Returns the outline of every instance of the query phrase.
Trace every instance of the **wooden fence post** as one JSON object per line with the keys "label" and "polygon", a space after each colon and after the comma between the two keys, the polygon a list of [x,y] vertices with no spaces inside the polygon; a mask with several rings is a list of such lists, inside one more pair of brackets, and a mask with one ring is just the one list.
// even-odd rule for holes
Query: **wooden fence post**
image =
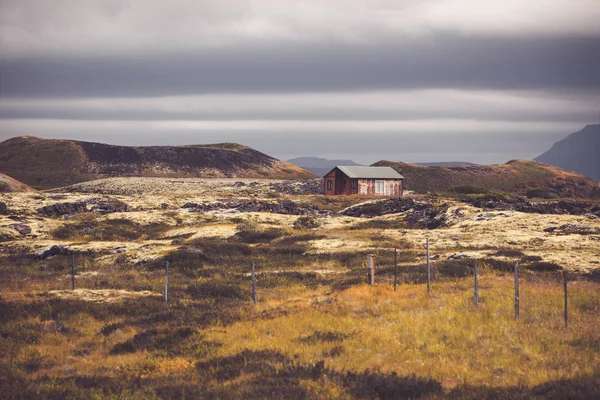
{"label": "wooden fence post", "polygon": [[75,290],[75,256],[73,252],[71,252],[72,254],[72,268],[71,270],[72,290]]}
{"label": "wooden fence post", "polygon": [[518,318],[520,313],[519,294],[519,277],[518,268],[519,264],[520,263],[516,262],[514,268],[514,274],[515,296],[514,303],[515,311],[515,318]]}
{"label": "wooden fence post", "polygon": [[567,271],[565,270],[563,271],[564,291],[564,317],[565,327],[568,327],[568,301],[567,282],[568,278],[567,275]]}
{"label": "wooden fence post", "polygon": [[474,294],[473,301],[475,306],[478,306],[479,299],[478,280],[478,278],[477,259],[475,259],[474,262]]}
{"label": "wooden fence post", "polygon": [[256,286],[255,273],[255,264],[253,261],[252,266],[251,274],[252,284],[252,295],[253,303],[256,304],[257,302]]}
{"label": "wooden fence post", "polygon": [[397,283],[397,272],[398,268],[397,263],[397,248],[394,248],[394,291],[396,291]]}
{"label": "wooden fence post", "polygon": [[168,285],[169,267],[169,263],[170,262],[166,261],[165,268],[165,303],[168,303]]}
{"label": "wooden fence post", "polygon": [[374,255],[372,254],[367,254],[367,266],[368,284],[373,286],[374,282]]}
{"label": "wooden fence post", "polygon": [[429,238],[426,239],[427,255],[427,291],[429,295],[430,293],[431,288],[430,285],[430,253],[429,242]]}

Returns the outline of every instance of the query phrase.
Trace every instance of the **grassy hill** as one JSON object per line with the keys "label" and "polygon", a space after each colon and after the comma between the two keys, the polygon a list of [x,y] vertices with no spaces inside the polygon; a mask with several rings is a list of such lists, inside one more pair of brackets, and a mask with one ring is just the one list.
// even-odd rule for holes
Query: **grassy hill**
{"label": "grassy hill", "polygon": [[157,177],[229,177],[252,178],[295,179],[314,178],[313,174],[294,165],[274,158],[246,146],[230,143],[207,145],[175,146],[150,146],[144,147],[122,146],[70,140],[42,139],[33,137],[23,136],[10,139],[0,144],[0,170],[36,188],[46,188],[59,187],[90,180],[109,177],[132,176]]}
{"label": "grassy hill", "polygon": [[15,192],[30,192],[34,191],[32,188],[16,180],[5,174],[0,173],[0,193]]}
{"label": "grassy hill", "polygon": [[377,166],[389,166],[393,168],[405,177],[405,188],[417,192],[425,192],[446,191],[463,186],[470,186],[488,190],[492,189],[524,194],[530,191],[538,191],[561,197],[589,197],[598,195],[600,183],[593,179],[567,170],[533,161],[519,160],[513,160],[504,164],[488,165],[431,166],[427,167],[409,163],[387,161],[383,160],[372,165]]}

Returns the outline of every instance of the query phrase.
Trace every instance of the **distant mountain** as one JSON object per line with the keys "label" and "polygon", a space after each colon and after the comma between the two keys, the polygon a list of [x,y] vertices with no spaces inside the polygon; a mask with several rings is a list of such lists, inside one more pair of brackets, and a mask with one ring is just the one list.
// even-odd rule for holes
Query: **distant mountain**
{"label": "distant mountain", "polygon": [[600,191],[600,182],[576,173],[553,166],[539,163],[534,161],[514,160],[504,164],[490,165],[464,165],[443,167],[437,166],[420,166],[415,164],[387,161],[379,161],[372,166],[390,166],[405,177],[405,189],[421,193],[448,191],[461,186],[470,186],[490,190],[495,189],[514,193],[525,194],[532,189],[543,190],[549,194],[564,197],[587,197],[596,196]]}
{"label": "distant mountain", "polygon": [[554,144],[551,149],[537,157],[534,161],[554,165],[566,169],[600,180],[600,124],[586,125],[581,131],[571,134],[564,139]]}
{"label": "distant mountain", "polygon": [[287,161],[295,165],[313,173],[319,176],[322,176],[326,174],[332,169],[337,166],[358,166],[363,165],[350,160],[332,160],[323,158],[315,157],[297,157]]}
{"label": "distant mountain", "polygon": [[43,139],[25,136],[10,139],[0,143],[0,170],[35,188],[48,188],[64,186],[90,180],[109,177],[140,176],[149,177],[223,177],[246,178],[303,179],[314,178],[313,174],[294,165],[274,158],[246,146],[230,143],[207,145],[131,147],[69,140]]}
{"label": "distant mountain", "polygon": [[434,162],[420,163],[416,163],[417,165],[424,166],[447,166],[468,165],[475,165],[477,164],[467,162],[455,161],[450,161],[446,162]]}

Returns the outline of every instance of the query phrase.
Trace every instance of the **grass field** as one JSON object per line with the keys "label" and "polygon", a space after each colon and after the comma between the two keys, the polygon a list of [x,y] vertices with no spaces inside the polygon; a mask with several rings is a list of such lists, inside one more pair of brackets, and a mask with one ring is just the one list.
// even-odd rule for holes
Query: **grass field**
{"label": "grass field", "polygon": [[[33,211],[35,202],[45,205],[51,200],[31,194],[15,194],[4,197],[15,216],[32,228],[32,235],[0,243],[0,397],[53,399],[254,398],[600,398],[600,282],[598,271],[597,221],[584,216],[526,214],[509,211],[484,213],[469,206],[449,204],[448,214],[457,215],[447,227],[431,230],[404,227],[398,214],[370,219],[333,216],[314,221],[267,213],[193,213],[170,206],[164,210],[159,204],[189,201],[189,197],[123,196],[119,199],[140,208],[101,216],[85,212],[69,218],[41,217]],[[427,295],[424,255],[424,237],[432,238],[432,293]],[[512,265],[520,261],[520,318],[514,317]],[[563,322],[562,269],[569,270],[569,326]],[[365,254],[376,254],[376,285],[366,285]],[[480,306],[473,306],[473,256],[479,259]],[[257,265],[258,304],[252,304],[250,266]],[[398,288],[393,290],[393,247],[398,248]],[[169,304],[164,301],[164,264],[169,261]],[[38,252],[56,244],[64,247],[45,259]],[[71,290],[71,252],[75,252],[75,291]],[[549,224],[576,228],[558,228],[558,233],[543,231]],[[353,199],[331,201],[336,211]],[[68,194],[67,201],[78,200],[82,195]],[[324,206],[328,201],[315,196],[315,202]]]}

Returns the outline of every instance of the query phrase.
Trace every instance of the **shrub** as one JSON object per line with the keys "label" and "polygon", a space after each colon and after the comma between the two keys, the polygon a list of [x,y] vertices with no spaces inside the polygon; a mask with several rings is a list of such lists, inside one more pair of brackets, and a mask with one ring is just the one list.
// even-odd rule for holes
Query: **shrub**
{"label": "shrub", "polygon": [[558,197],[547,188],[541,187],[536,187],[538,188],[534,188],[527,190],[526,195],[529,198],[542,198],[546,199]]}
{"label": "shrub", "polygon": [[549,262],[534,262],[534,263],[526,265],[523,267],[530,270],[546,272],[550,271],[554,271],[563,270],[563,267],[555,263]]}
{"label": "shrub", "polygon": [[293,224],[293,228],[297,230],[309,229],[313,229],[318,228],[321,224],[321,223],[316,217],[312,216],[302,216],[297,219]]}
{"label": "shrub", "polygon": [[137,240],[143,236],[151,239],[159,237],[159,235],[167,230],[168,226],[159,223],[155,223],[147,225],[141,225],[135,222],[125,219],[111,219],[102,221],[86,221],[66,224],[51,232],[53,238],[61,240],[98,240],[102,241],[123,240]]}
{"label": "shrub", "polygon": [[461,185],[463,186],[458,186],[451,189],[451,193],[452,192],[460,194],[484,194],[488,192],[487,190],[481,187],[469,185]]}
{"label": "shrub", "polygon": [[187,291],[190,295],[196,298],[216,298],[225,299],[248,300],[250,299],[249,284],[244,287],[234,283],[229,282],[225,280],[208,280],[206,281],[193,284],[188,286]]}
{"label": "shrub", "polygon": [[498,250],[492,255],[496,256],[513,257],[522,257],[525,255],[522,251],[515,249],[507,248],[503,248]]}
{"label": "shrub", "polygon": [[253,222],[246,221],[237,225],[237,230],[236,237],[241,241],[247,243],[252,243],[267,242],[280,237],[284,235],[284,230],[279,228],[271,228],[264,231],[257,223]]}
{"label": "shrub", "polygon": [[358,223],[350,227],[351,230],[370,229],[403,229],[407,228],[407,224],[403,220],[395,219],[373,219]]}

